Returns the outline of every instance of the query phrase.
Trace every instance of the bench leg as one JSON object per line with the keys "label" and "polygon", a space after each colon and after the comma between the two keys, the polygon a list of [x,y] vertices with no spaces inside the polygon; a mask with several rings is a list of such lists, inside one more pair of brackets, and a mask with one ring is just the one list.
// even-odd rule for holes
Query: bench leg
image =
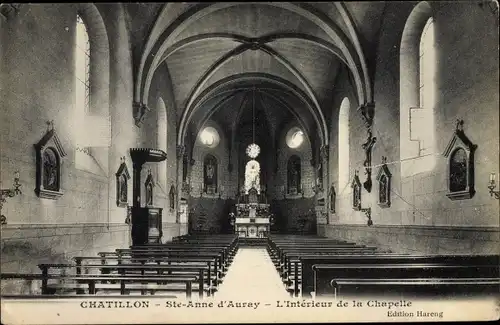
{"label": "bench leg", "polygon": [[[191,281],[187,281],[186,284],[186,296],[189,300],[191,298],[192,292],[192,285]],[[200,291],[202,292],[201,288]]]}

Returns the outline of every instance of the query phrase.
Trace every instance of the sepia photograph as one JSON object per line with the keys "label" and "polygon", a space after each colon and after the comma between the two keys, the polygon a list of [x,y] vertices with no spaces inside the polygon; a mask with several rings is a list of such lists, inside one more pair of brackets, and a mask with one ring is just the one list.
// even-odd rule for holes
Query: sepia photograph
{"label": "sepia photograph", "polygon": [[0,312],[2,325],[50,324],[308,323],[486,321],[500,320],[500,198],[499,4],[497,0],[459,1],[216,2],[0,3]]}

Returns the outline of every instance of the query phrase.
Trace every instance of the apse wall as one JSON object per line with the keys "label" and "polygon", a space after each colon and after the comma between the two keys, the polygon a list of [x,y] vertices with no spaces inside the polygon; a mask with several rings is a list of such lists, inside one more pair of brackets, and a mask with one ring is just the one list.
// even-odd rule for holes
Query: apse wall
{"label": "apse wall", "polygon": [[[311,162],[313,157],[310,140],[306,135],[303,143],[297,148],[290,148],[286,142],[286,134],[291,128],[299,126],[296,121],[290,121],[278,134],[279,141],[277,151],[277,168],[273,178],[272,185],[270,192],[270,197],[273,203],[271,208],[275,216],[277,224],[283,227],[278,231],[292,233],[302,231],[301,227],[298,223],[299,218],[307,220],[304,231],[309,232],[315,232],[316,224],[315,209],[314,211],[315,201],[313,185],[315,184],[315,171]],[[293,196],[286,193],[288,175],[287,174],[288,161],[293,154],[300,158],[301,168],[301,183],[304,195],[299,194]]]}
{"label": "apse wall", "polygon": [[[128,152],[129,148],[140,145],[141,130],[135,126],[132,114],[132,67],[129,43],[122,7],[115,5],[96,5],[100,11],[90,10],[93,14],[100,13],[106,30],[99,29],[93,25],[92,33],[107,34],[109,41],[109,61],[100,63],[97,74],[109,72],[109,99],[96,104],[110,107],[97,107],[97,110],[108,111],[111,119],[111,146],[106,149],[108,166],[98,174],[76,168],[75,163],[76,140],[74,112],[75,105],[74,44],[77,9],[86,10],[92,4],[83,4],[84,9],[72,4],[23,5],[17,14],[2,23],[1,45],[3,53],[1,57],[0,118],[0,135],[1,188],[8,188],[12,186],[15,171],[19,169],[22,194],[8,199],[1,209],[7,220],[7,225],[1,225],[2,271],[37,272],[37,263],[64,261],[75,255],[94,255],[100,251],[107,251],[130,245],[130,230],[125,221],[127,210],[116,205],[116,193],[115,174],[120,164],[120,157],[125,156],[130,173],[133,169]],[[67,155],[62,162],[61,188],[64,193],[58,200],[42,199],[35,194],[35,145],[47,131],[47,120],[53,120],[55,129]],[[99,20],[99,15],[93,15],[89,17],[89,24]],[[129,185],[129,205],[132,190]]]}
{"label": "apse wall", "polygon": [[[374,225],[368,228],[364,213],[351,210],[352,200],[349,190],[337,196],[337,213],[330,215],[331,225],[319,228],[320,233],[332,237],[339,237],[375,245],[395,251],[414,253],[498,253],[499,241],[499,202],[488,193],[488,175],[493,172],[498,174],[499,135],[498,96],[498,20],[486,5],[482,8],[472,2],[462,3],[430,2],[435,24],[437,50],[437,102],[435,110],[436,165],[433,170],[402,177],[400,162],[400,97],[400,78],[399,51],[403,30],[407,19],[415,3],[387,3],[382,29],[380,36],[374,86],[375,102],[374,135],[377,139],[372,155],[373,175],[374,188],[371,193],[362,190],[362,207],[371,207]],[[447,196],[447,161],[443,153],[454,132],[457,119],[464,119],[464,132],[478,148],[475,154],[475,194],[471,199],[452,201]],[[350,153],[350,170],[359,169],[361,182],[365,179],[362,171],[364,155],[361,145],[366,139],[366,133],[361,125],[361,117],[355,106],[351,106]],[[377,205],[376,177],[382,156],[386,156],[392,177],[392,205],[388,208],[382,208]],[[338,110],[342,98],[350,94],[338,92],[333,110]],[[336,160],[334,147],[333,159],[330,163],[331,175],[339,174],[335,171]],[[334,120],[332,130],[335,135],[336,128]]]}

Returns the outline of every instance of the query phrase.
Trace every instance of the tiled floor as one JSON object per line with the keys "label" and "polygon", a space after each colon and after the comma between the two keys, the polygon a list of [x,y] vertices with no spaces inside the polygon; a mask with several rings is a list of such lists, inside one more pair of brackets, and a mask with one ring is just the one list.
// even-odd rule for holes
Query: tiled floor
{"label": "tiled floor", "polygon": [[259,247],[240,247],[230,267],[226,276],[221,284],[218,292],[215,296],[216,299],[236,299],[240,298],[249,299],[253,298],[257,299],[265,297],[271,299],[287,299],[289,296],[265,248]]}

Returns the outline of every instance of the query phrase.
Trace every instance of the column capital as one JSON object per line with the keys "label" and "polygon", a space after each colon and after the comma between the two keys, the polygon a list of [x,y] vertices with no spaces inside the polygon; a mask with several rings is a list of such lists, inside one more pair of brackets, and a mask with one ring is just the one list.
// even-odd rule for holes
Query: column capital
{"label": "column capital", "polygon": [[362,116],[366,128],[371,128],[372,124],[373,124],[375,104],[374,102],[370,102],[360,106],[358,109],[360,112]]}
{"label": "column capital", "polygon": [[134,101],[132,105],[133,109],[133,114],[136,126],[141,127],[143,123],[145,117],[147,113],[151,110],[147,105],[140,102],[136,102]]}

